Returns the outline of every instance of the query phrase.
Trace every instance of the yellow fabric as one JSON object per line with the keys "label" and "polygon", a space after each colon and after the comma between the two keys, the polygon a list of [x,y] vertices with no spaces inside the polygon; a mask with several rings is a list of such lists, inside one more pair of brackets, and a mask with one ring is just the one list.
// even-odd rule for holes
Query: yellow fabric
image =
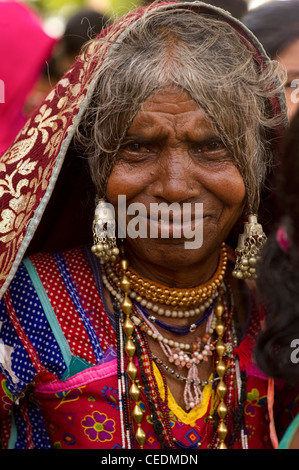
{"label": "yellow fabric", "polygon": [[[203,416],[208,413],[208,406],[211,401],[211,415],[215,407],[215,394],[212,388],[212,382],[207,385],[203,387],[203,396],[201,404],[200,404],[195,407],[189,412],[185,412],[176,402],[168,387],[168,407],[177,418],[181,422],[188,425],[193,426],[195,425],[197,420]],[[165,393],[164,384],[160,373],[155,363],[153,363],[154,372],[160,394],[163,400],[165,399]],[[213,378],[211,374],[210,379]]]}

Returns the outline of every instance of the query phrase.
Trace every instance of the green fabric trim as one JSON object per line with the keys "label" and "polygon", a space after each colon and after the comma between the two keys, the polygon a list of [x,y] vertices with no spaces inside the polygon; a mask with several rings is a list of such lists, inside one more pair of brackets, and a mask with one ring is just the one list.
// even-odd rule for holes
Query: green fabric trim
{"label": "green fabric trim", "polygon": [[86,361],[83,359],[77,356],[73,356],[71,360],[71,362],[69,366],[63,375],[62,380],[64,381],[73,376],[86,369],[91,367],[91,364]]}
{"label": "green fabric trim", "polygon": [[15,423],[13,412],[11,414],[11,429],[9,441],[8,445],[8,449],[15,449],[15,447],[17,440],[17,429]]}
{"label": "green fabric trim", "polygon": [[294,436],[296,432],[299,427],[299,414],[298,414],[289,426],[280,443],[279,444],[278,449],[288,449],[290,446]]}
{"label": "green fabric trim", "polygon": [[68,343],[62,331],[49,299],[46,293],[42,283],[35,268],[31,262],[27,257],[23,262],[27,270],[35,289],[44,310],[46,316],[54,335],[57,342],[61,350],[64,360],[68,369],[70,365],[72,360],[72,354]]}
{"label": "green fabric trim", "polygon": [[68,343],[63,333],[49,299],[37,272],[30,260],[27,258],[22,261],[26,268],[41,303],[50,326],[63,356],[67,368],[61,380],[65,380],[90,367],[90,364],[86,361],[72,354]]}

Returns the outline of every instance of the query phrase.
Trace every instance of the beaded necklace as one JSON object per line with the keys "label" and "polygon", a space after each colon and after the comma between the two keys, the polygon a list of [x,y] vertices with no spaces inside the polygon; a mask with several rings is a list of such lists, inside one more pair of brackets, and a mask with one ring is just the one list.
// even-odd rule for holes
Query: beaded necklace
{"label": "beaded necklace", "polygon": [[143,316],[151,322],[157,325],[161,328],[178,335],[187,335],[187,334],[195,331],[201,324],[207,320],[212,313],[213,309],[214,303],[211,304],[204,314],[200,318],[190,325],[185,326],[183,327],[179,327],[166,324],[160,320],[155,317],[154,315],[150,315],[141,305],[137,303],[136,305],[142,312]]}
{"label": "beaded necklace", "polygon": [[[207,325],[207,331],[210,330],[210,333],[206,333],[203,339],[199,338],[192,345],[178,342],[174,342],[163,337],[149,321],[145,317],[144,322],[138,316],[132,315],[133,322],[143,331],[154,339],[158,341],[162,350],[167,357],[169,362],[174,364],[180,370],[187,368],[188,374],[185,378],[185,389],[184,396],[186,409],[194,408],[198,404],[201,402],[202,396],[201,387],[203,386],[203,382],[199,379],[198,374],[197,365],[202,362],[207,361],[209,356],[213,355],[214,346],[211,341],[211,336],[214,330],[214,327],[210,328],[210,324]],[[174,376],[180,378],[180,373]],[[159,363],[164,366],[163,361]]]}
{"label": "beaded necklace", "polygon": [[152,413],[153,423],[155,429],[162,448],[175,448],[173,440],[169,415],[168,400],[168,389],[166,379],[162,372],[161,376],[164,384],[165,394],[164,401],[161,397],[158,388],[153,369],[153,357],[145,337],[140,331],[136,330],[136,349],[138,352],[138,358],[140,366],[141,374],[143,378],[144,387],[148,395],[150,408]]}
{"label": "beaded necklace", "polygon": [[123,337],[122,330],[121,321],[118,305],[115,309],[115,322],[117,342],[118,347],[117,350],[117,361],[118,367],[117,371],[118,387],[118,396],[119,402],[120,420],[122,440],[122,447],[130,449],[132,446],[132,442],[130,428],[130,422],[129,418],[127,400],[126,401],[127,393],[127,382],[125,373],[124,368],[124,358]]}
{"label": "beaded necklace", "polygon": [[[167,404],[167,382],[162,369],[167,373],[173,373],[174,369],[168,370],[160,359],[152,356],[146,340],[146,325],[147,318],[142,319],[129,297],[130,282],[125,274],[128,266],[127,262],[123,261],[123,275],[120,285],[123,293],[117,298],[122,300],[118,318],[125,336],[122,344],[122,331],[119,331],[119,388],[120,412],[123,416],[121,420],[123,447],[134,446],[136,440],[142,449],[146,436],[142,428],[143,411],[138,404],[141,384],[137,378],[137,369],[134,363],[133,358],[137,351],[142,380],[146,382],[146,388],[151,408],[156,411],[153,415],[160,423],[157,428],[162,426],[163,446],[170,448],[175,446],[169,421],[169,412]],[[218,403],[217,407],[214,411],[217,430],[209,446],[222,449],[227,448],[225,442],[227,431],[228,408],[232,407],[233,393],[236,381],[238,386],[239,400],[244,389],[244,379],[238,380],[236,373],[236,365],[233,350],[233,339],[234,335],[232,317],[233,307],[229,308],[226,298],[231,298],[230,294],[221,292],[216,302],[214,310],[216,318],[214,328],[217,336],[215,346],[215,350],[217,354],[216,368],[212,383],[217,384],[216,391]],[[192,397],[198,400],[199,394],[198,389],[207,383],[194,377],[187,381],[181,374],[177,374],[178,380],[184,380],[188,386],[186,396],[190,394],[190,387],[198,386],[197,391]],[[165,400],[161,399],[153,371],[153,362],[154,358],[163,379],[165,394]],[[182,348],[179,342],[179,349],[184,349],[190,354],[195,347],[187,344]],[[243,446],[246,447],[246,437],[243,432],[242,437]],[[161,343],[164,348],[167,343],[166,337]],[[195,371],[195,365],[191,364],[189,370]],[[126,358],[121,354],[121,349],[125,351]],[[192,403],[189,395],[187,402]],[[130,400],[134,401],[131,407]],[[127,366],[125,371],[125,361]]]}
{"label": "beaded necklace", "polygon": [[[239,398],[242,387],[239,381],[236,381],[236,372],[238,369],[233,352],[233,348],[236,344],[235,331],[233,324],[232,311],[227,305],[223,314],[223,315],[223,319],[230,327],[225,327],[225,340],[230,346],[222,359],[225,363],[225,373],[223,376],[223,383],[221,389],[217,391],[218,401],[216,408],[210,411],[211,419],[213,414],[215,423],[216,429],[211,442],[209,442],[210,448],[219,448],[223,449],[227,447],[224,443],[224,433],[226,436],[227,430],[227,422],[228,418],[227,414],[224,414],[223,398],[225,397],[225,405],[227,408],[232,407],[233,391],[237,385]],[[172,372],[163,367],[160,360],[151,354],[148,345],[147,346],[147,357],[152,357],[155,361],[162,376],[161,365],[168,374]],[[220,382],[221,379],[216,372],[212,380],[211,380],[215,385]],[[173,438],[172,440],[178,448],[187,448],[186,446]],[[248,447],[246,436],[243,434],[242,444],[244,448]],[[140,335],[143,336],[143,343],[147,344],[146,338],[144,332],[140,331]],[[158,413],[159,419],[162,419],[161,416],[165,416],[165,405],[164,403],[163,413]],[[147,372],[149,373],[150,358],[146,362]],[[167,397],[167,385],[164,377],[164,388]],[[205,385],[211,381],[202,382],[202,385]],[[150,380],[155,381],[154,376],[152,375]],[[158,393],[156,387],[155,392],[156,398]],[[228,393],[223,393],[223,387]],[[236,434],[237,430],[232,434]],[[231,438],[231,446],[233,442]],[[194,446],[189,447],[194,449]]]}
{"label": "beaded necklace", "polygon": [[[175,318],[190,318],[204,313],[211,305],[218,294],[217,290],[208,298],[197,306],[192,309],[185,310],[179,309],[175,309],[163,308],[160,304],[159,306],[151,301],[143,298],[137,294],[137,293],[130,289],[128,293],[129,297],[133,300],[137,302],[141,307],[144,307],[148,310],[152,311],[160,316]],[[115,274],[108,263],[103,265],[102,272],[102,279],[105,286],[109,291],[113,297],[116,297],[119,301],[123,301],[123,295],[120,290],[121,278]]]}
{"label": "beaded necklace", "polygon": [[227,264],[227,252],[224,242],[221,246],[219,263],[216,271],[212,278],[204,284],[196,287],[185,289],[169,288],[139,276],[127,263],[125,271],[121,265],[121,261],[118,259],[109,265],[110,275],[113,275],[118,288],[120,287],[120,278],[125,275],[129,283],[131,291],[138,295],[137,301],[141,298],[145,298],[151,302],[158,304],[166,305],[177,308],[186,308],[203,303],[216,294],[223,281]]}

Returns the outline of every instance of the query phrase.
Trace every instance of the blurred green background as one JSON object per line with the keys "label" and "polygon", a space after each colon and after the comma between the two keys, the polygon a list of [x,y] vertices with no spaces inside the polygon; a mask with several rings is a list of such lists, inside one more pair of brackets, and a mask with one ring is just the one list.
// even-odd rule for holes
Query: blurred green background
{"label": "blurred green background", "polygon": [[[142,4],[142,0],[22,0],[26,3],[34,7],[45,21],[46,30],[52,35],[60,36],[63,31],[65,20],[81,8],[90,8],[113,18],[120,16],[135,7]],[[263,3],[277,0],[247,0],[250,8],[253,8]]]}
{"label": "blurred green background", "polygon": [[140,4],[138,0],[134,1],[135,0],[25,0],[25,2],[35,8],[45,20],[52,18],[60,17],[65,18],[70,16],[81,8],[89,7],[99,12],[109,14],[107,15],[119,16],[125,13],[129,10]]}
{"label": "blurred green background", "polygon": [[70,11],[74,11],[79,8],[88,6],[100,11],[113,10],[119,11],[121,15],[133,6],[137,4],[131,0],[64,0],[27,0],[27,3],[32,5],[36,7],[41,13],[45,15],[69,12]]}
{"label": "blurred green background", "polygon": [[66,19],[68,18],[82,8],[90,8],[111,17],[120,16],[129,10],[141,4],[138,0],[26,0],[23,2],[34,8],[44,20],[46,30],[50,35],[59,37],[63,32]]}

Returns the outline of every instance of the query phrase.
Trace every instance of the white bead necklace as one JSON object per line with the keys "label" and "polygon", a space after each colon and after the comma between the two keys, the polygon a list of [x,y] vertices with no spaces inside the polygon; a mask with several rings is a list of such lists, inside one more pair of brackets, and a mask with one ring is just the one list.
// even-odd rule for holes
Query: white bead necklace
{"label": "white bead necklace", "polygon": [[[137,311],[143,320],[134,315],[131,318],[138,328],[142,323],[146,323],[149,327],[144,331],[147,335],[158,341],[162,350],[168,359],[170,363],[174,363],[178,368],[180,370],[186,367],[188,371],[188,375],[185,379],[184,400],[186,409],[188,410],[193,408],[197,405],[201,404],[202,400],[202,392],[201,387],[207,384],[199,379],[197,365],[203,361],[208,360],[208,356],[213,354],[214,347],[211,343],[211,337],[201,352],[196,350],[192,351],[193,347],[189,344],[177,342],[163,337],[156,328],[147,318],[143,316],[142,312],[137,306]],[[212,334],[216,325],[216,318],[213,314],[212,318],[209,318],[206,327],[206,333]],[[180,374],[176,374],[174,377],[181,378]]]}
{"label": "white bead necklace", "polygon": [[[199,306],[196,308],[188,310],[172,310],[167,307],[164,308],[150,301],[143,298],[136,293],[132,290],[130,290],[129,293],[130,298],[134,300],[147,309],[159,315],[160,316],[164,316],[170,318],[188,318],[196,316],[205,312],[210,306],[218,294],[217,290],[212,296]],[[114,273],[110,267],[106,267],[106,269],[108,276],[103,271],[102,276],[103,282],[105,286],[109,291],[115,297],[120,301],[123,299],[123,295],[111,284],[108,278],[109,274],[111,275]],[[114,274],[111,280],[114,285],[118,285],[120,279]]]}

